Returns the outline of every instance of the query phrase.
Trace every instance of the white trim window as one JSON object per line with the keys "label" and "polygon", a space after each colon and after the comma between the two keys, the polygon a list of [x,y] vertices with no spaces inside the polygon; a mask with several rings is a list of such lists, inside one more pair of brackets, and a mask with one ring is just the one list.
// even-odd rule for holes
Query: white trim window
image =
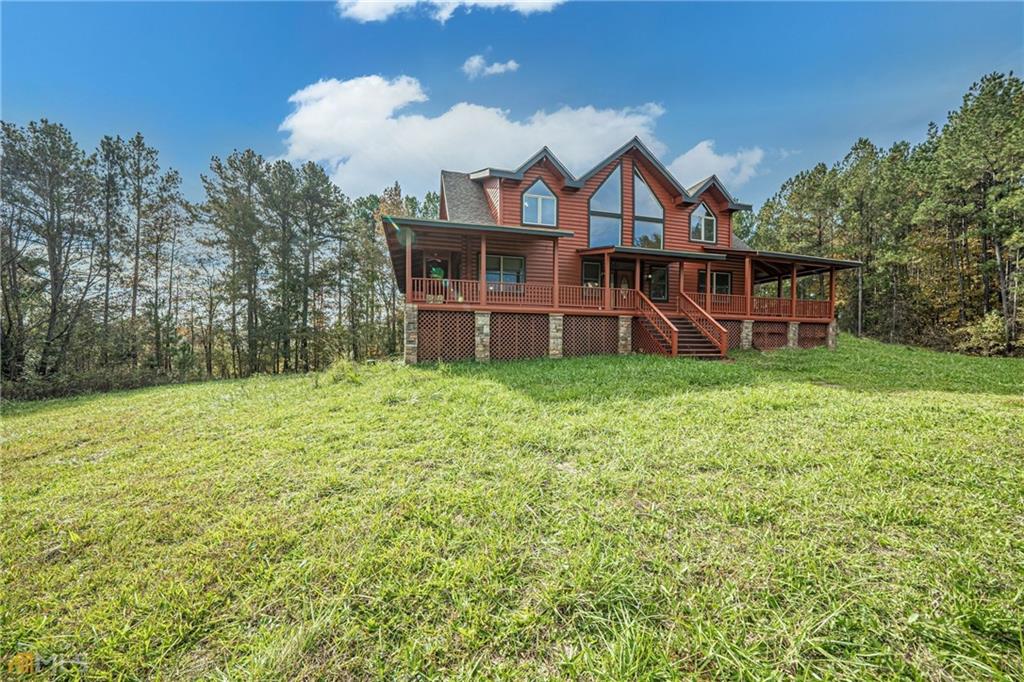
{"label": "white trim window", "polygon": [[549,226],[554,227],[557,221],[557,198],[543,180],[538,179],[524,192],[522,200],[522,220],[524,224]]}
{"label": "white trim window", "polygon": [[691,212],[691,228],[690,237],[691,241],[711,243],[715,243],[717,239],[717,219],[703,202]]}
{"label": "white trim window", "polygon": [[621,244],[622,215],[622,173],[620,163],[605,179],[590,198],[588,204],[589,220],[589,232],[588,243],[590,247],[616,246]]}

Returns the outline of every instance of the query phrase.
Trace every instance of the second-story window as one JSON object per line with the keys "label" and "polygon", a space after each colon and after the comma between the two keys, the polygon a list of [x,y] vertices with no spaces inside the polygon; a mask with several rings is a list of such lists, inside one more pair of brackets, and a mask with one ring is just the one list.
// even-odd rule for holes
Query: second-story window
{"label": "second-story window", "polygon": [[640,174],[634,170],[634,217],[633,246],[643,248],[660,249],[664,247],[663,239],[664,233],[664,209]]}
{"label": "second-story window", "polygon": [[621,244],[622,204],[621,198],[622,192],[621,166],[617,166],[590,198],[589,207],[589,247],[614,246]]}
{"label": "second-story window", "polygon": [[554,194],[542,180],[538,179],[523,193],[522,210],[522,220],[524,224],[555,226],[557,219],[557,200]]}
{"label": "second-story window", "polygon": [[707,207],[703,202],[698,207],[694,209],[691,215],[691,241],[696,241],[714,243],[717,238],[717,222],[715,216]]}

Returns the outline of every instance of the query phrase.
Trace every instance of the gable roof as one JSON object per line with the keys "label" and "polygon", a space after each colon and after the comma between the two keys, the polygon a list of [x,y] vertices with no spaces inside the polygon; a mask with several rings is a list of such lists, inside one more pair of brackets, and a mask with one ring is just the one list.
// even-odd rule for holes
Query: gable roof
{"label": "gable roof", "polygon": [[469,174],[451,171],[441,170],[441,176],[442,196],[445,203],[445,210],[449,221],[486,225],[494,225],[495,221],[487,202],[483,187],[478,183],[471,180]]}
{"label": "gable roof", "polygon": [[729,193],[719,179],[714,174],[688,188],[687,191],[691,198],[687,203],[696,203],[704,192],[713,187],[717,188],[727,200],[731,210],[751,210],[751,205],[738,203]]}
{"label": "gable roof", "polygon": [[672,174],[638,137],[633,137],[577,179],[546,145],[513,171],[488,167],[468,174],[470,180],[480,180],[491,177],[522,181],[527,170],[543,159],[548,160],[565,179],[565,186],[576,189],[582,188],[597,173],[614,160],[631,151],[636,151],[661,175],[682,199],[683,203],[697,203],[701,194],[712,187],[716,187],[727,199],[729,210],[750,210],[750,205],[736,202],[714,174],[690,188],[684,188]]}

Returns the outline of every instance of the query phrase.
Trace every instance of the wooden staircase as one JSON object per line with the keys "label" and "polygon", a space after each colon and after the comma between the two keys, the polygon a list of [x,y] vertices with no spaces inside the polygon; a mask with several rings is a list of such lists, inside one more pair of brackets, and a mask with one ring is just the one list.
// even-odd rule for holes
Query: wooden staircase
{"label": "wooden staircase", "polygon": [[703,359],[722,359],[723,356],[718,347],[698,330],[696,326],[687,318],[670,318],[678,329],[678,355]]}
{"label": "wooden staircase", "polygon": [[702,359],[723,359],[726,349],[726,330],[692,299],[680,291],[681,301],[677,317],[669,318],[660,310],[640,291],[634,291],[638,315],[635,319],[639,322],[639,328],[634,324],[634,344],[641,352],[661,354],[673,357],[680,356]]}

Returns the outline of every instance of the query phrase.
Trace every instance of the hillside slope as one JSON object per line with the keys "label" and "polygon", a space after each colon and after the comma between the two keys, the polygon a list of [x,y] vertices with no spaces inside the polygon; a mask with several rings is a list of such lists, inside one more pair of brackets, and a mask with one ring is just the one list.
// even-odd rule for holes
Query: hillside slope
{"label": "hillside slope", "polygon": [[440,677],[660,678],[819,675],[852,680],[907,675],[1020,679],[1024,609],[1024,361],[968,358],[842,338],[839,351],[746,353],[725,364],[635,356],[411,368],[387,363],[313,377],[296,376],[159,388],[59,401],[4,406],[4,591],[0,650],[6,657],[23,645],[45,656],[84,658],[92,675],[175,679],[219,675],[241,679],[399,676],[417,671]]}

